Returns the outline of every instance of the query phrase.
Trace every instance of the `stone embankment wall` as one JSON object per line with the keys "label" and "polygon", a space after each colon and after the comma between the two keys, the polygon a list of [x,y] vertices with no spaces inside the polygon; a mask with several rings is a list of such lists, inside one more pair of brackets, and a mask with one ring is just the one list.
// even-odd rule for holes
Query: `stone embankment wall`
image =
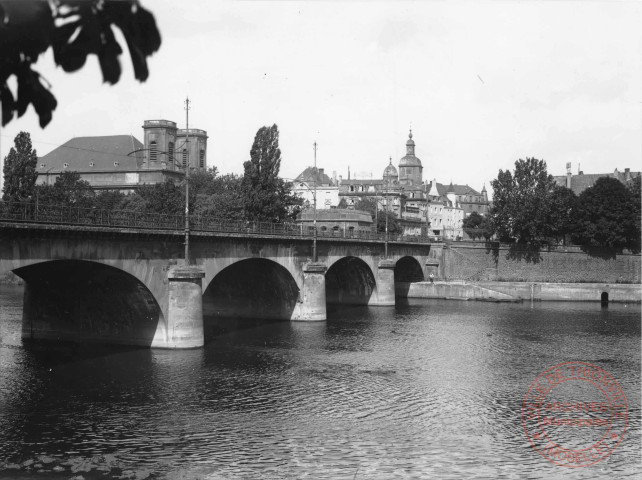
{"label": "stone embankment wall", "polygon": [[469,282],[520,282],[583,283],[617,283],[640,284],[641,258],[639,254],[605,249],[586,253],[576,246],[549,248],[534,252],[514,246],[494,244],[488,245],[481,242],[455,242],[443,248],[440,276],[444,281],[461,280]]}
{"label": "stone embankment wall", "polygon": [[538,301],[602,301],[604,293],[606,295],[605,300],[611,302],[642,303],[642,285],[636,284],[583,283],[538,283],[516,282],[477,282],[476,286],[520,299]]}

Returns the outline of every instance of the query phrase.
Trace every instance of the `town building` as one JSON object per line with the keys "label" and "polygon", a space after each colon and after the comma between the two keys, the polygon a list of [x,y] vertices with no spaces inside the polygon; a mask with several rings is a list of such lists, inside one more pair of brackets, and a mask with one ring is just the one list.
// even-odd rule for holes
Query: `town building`
{"label": "town building", "polygon": [[465,214],[464,210],[458,200],[456,193],[456,187],[452,183],[447,187],[433,179],[430,183],[427,184],[428,212],[431,233],[449,239],[461,239],[463,236],[463,221]]}
{"label": "town building", "polygon": [[566,175],[560,176],[554,176],[555,181],[559,185],[570,189],[577,195],[581,194],[584,190],[594,185],[598,178],[605,177],[615,178],[626,185],[636,177],[640,176],[642,172],[631,172],[629,168],[625,168],[623,172],[620,172],[616,167],[613,173],[589,174],[584,174],[584,172],[580,170],[578,164],[578,171],[577,175],[572,175],[570,161],[566,165],[567,172]]}
{"label": "town building", "polygon": [[314,197],[316,193],[317,209],[327,209],[337,207],[339,202],[339,188],[337,184],[336,173],[333,172],[333,178],[331,178],[325,173],[323,168],[308,167],[294,179],[292,192],[304,200],[304,205],[312,207],[314,204]]}
{"label": "town building", "polygon": [[454,239],[463,236],[462,225],[465,211],[461,205],[461,201],[466,202],[472,212],[472,206],[486,205],[482,213],[486,213],[488,205],[485,189],[480,193],[467,186],[451,185],[453,192],[447,192],[448,189],[434,180],[429,183],[423,181],[423,166],[421,161],[415,154],[415,143],[411,130],[406,145],[406,155],[400,159],[398,171],[391,159],[385,168],[381,179],[352,179],[342,180],[339,185],[339,197],[345,199],[348,206],[354,206],[358,200],[368,198],[374,199],[381,210],[388,209],[396,214],[402,226],[404,235],[431,235]]}
{"label": "town building", "polygon": [[303,231],[314,231],[314,221],[316,216],[317,229],[320,235],[325,236],[333,235],[331,236],[349,237],[353,235],[357,232],[364,232],[368,233],[372,232],[374,227],[371,215],[367,212],[351,209],[341,209],[337,208],[325,209],[316,209],[316,215],[314,209],[307,208],[298,217],[296,222],[300,224]]}
{"label": "town building", "polygon": [[146,120],[143,125],[144,135],[144,144],[132,135],[123,135],[80,137],[75,137],[38,159],[38,173],[37,184],[53,184],[58,176],[65,171],[75,171],[96,190],[110,189],[130,192],[142,185],[160,183],[169,180],[177,182],[183,179],[188,161],[192,172],[205,170],[207,166],[207,132],[199,129],[178,129],[175,122],[164,120]]}

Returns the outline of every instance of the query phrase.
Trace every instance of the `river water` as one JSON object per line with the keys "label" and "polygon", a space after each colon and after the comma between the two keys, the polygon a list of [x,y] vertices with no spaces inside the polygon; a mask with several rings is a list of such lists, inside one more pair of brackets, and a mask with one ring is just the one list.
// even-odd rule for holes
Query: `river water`
{"label": "river water", "polygon": [[[329,312],[329,321],[311,324],[280,322],[224,321],[209,324],[205,349],[172,351],[52,344],[23,345],[20,339],[22,288],[0,286],[0,478],[151,478],[309,479],[476,478],[641,478],[640,372],[640,305],[553,302],[506,304],[412,299],[394,307],[344,307]],[[613,454],[591,467],[570,469],[548,462],[531,447],[520,419],[525,392],[538,375],[551,366],[568,361],[592,362],[615,377],[628,399],[629,422],[624,437]]]}

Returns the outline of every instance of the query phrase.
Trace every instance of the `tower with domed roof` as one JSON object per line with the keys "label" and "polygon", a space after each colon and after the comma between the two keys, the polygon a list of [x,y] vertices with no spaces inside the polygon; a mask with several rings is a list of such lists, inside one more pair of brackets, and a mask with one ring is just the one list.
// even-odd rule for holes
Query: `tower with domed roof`
{"label": "tower with domed roof", "polygon": [[415,143],[412,139],[412,130],[410,130],[408,139],[406,143],[406,155],[402,157],[399,163],[399,184],[406,186],[419,186],[423,184],[422,175],[423,166],[420,159],[415,156]]}
{"label": "tower with domed roof", "polygon": [[398,172],[392,163],[392,159],[390,156],[389,165],[384,169],[383,176],[383,181],[384,185],[394,185],[398,183]]}

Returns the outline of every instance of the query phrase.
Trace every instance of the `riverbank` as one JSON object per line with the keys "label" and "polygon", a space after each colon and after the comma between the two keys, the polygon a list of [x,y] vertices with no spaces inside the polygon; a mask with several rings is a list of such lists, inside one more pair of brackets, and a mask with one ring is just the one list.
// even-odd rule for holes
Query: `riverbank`
{"label": "riverbank", "polygon": [[642,303],[642,284],[586,283],[544,283],[522,282],[479,282],[471,283],[459,281],[435,281],[437,282],[396,283],[396,294],[403,297],[414,298],[431,298],[507,302],[517,302],[526,300],[541,301],[601,301],[629,303]]}

